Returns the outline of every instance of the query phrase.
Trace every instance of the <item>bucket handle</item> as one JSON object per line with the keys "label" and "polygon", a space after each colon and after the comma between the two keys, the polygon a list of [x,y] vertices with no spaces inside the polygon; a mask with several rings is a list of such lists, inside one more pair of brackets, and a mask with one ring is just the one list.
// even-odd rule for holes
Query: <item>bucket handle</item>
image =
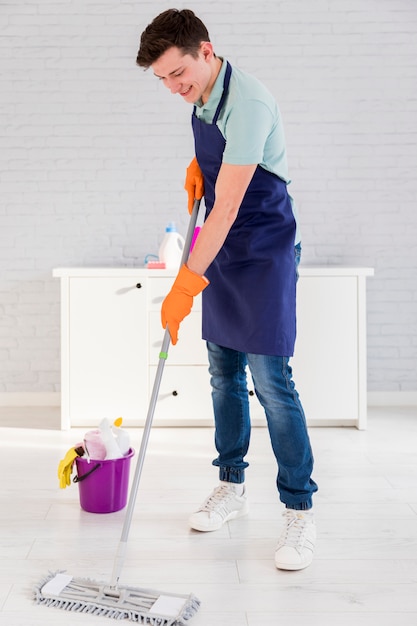
{"label": "bucket handle", "polygon": [[84,480],[89,476],[95,471],[99,468],[100,468],[102,464],[101,463],[97,463],[90,471],[86,473],[81,476],[76,475],[73,479],[73,482],[76,483],[82,482]]}

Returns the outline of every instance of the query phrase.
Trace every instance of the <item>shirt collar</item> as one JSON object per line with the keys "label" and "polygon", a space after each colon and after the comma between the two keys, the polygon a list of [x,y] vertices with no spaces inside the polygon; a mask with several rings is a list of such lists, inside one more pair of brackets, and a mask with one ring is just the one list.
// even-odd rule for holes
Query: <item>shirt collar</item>
{"label": "shirt collar", "polygon": [[219,73],[214,84],[208,100],[204,105],[200,98],[195,104],[198,115],[199,116],[207,112],[214,111],[217,107],[222,95],[223,91],[223,86],[227,63],[225,59],[219,57],[222,61],[222,65]]}

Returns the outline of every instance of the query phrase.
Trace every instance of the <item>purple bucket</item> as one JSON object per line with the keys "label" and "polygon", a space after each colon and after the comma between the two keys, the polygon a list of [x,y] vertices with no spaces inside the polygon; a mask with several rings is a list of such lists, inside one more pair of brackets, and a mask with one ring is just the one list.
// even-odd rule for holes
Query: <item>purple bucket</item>
{"label": "purple bucket", "polygon": [[88,460],[83,457],[76,457],[77,475],[74,480],[79,486],[80,505],[83,510],[94,513],[111,513],[122,509],[126,506],[128,493],[130,468],[130,463],[131,459],[135,453],[134,449],[130,448],[129,453],[125,456],[120,458],[108,460]]}

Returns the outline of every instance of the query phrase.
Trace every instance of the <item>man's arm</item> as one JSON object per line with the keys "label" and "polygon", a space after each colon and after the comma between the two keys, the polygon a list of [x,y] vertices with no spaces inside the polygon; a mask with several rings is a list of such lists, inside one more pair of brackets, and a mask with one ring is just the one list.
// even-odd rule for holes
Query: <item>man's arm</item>
{"label": "man's arm", "polygon": [[239,209],[247,189],[255,172],[257,165],[234,165],[223,163],[220,169],[215,188],[215,203],[199,234],[192,252],[187,262],[188,268],[197,274],[203,275],[220,250],[238,214]]}
{"label": "man's arm", "polygon": [[245,193],[256,169],[257,165],[238,165],[222,164],[217,179],[215,193],[216,197],[214,205],[198,236],[195,245],[186,265],[182,266],[170,291],[162,304],[161,313],[162,328],[168,327],[172,342],[175,346],[178,338],[178,330],[181,322],[191,311],[194,297],[203,291],[208,285],[208,281],[203,275],[221,248],[236,218]]}

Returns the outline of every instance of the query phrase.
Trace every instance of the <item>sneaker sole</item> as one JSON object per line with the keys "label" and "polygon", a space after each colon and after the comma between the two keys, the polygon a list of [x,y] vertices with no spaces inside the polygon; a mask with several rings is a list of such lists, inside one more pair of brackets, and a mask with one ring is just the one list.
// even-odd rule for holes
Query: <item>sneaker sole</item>
{"label": "sneaker sole", "polygon": [[301,570],[306,568],[311,564],[313,560],[313,555],[310,560],[307,562],[297,564],[293,564],[281,563],[279,561],[275,560],[275,564],[277,569],[283,570],[294,571]]}
{"label": "sneaker sole", "polygon": [[190,522],[191,529],[196,530],[200,532],[209,532],[219,530],[223,525],[229,521],[233,520],[248,514],[249,509],[247,503],[243,508],[238,511],[233,511],[223,520],[219,524],[215,526],[211,526],[210,528],[204,527],[198,523],[194,523]]}

